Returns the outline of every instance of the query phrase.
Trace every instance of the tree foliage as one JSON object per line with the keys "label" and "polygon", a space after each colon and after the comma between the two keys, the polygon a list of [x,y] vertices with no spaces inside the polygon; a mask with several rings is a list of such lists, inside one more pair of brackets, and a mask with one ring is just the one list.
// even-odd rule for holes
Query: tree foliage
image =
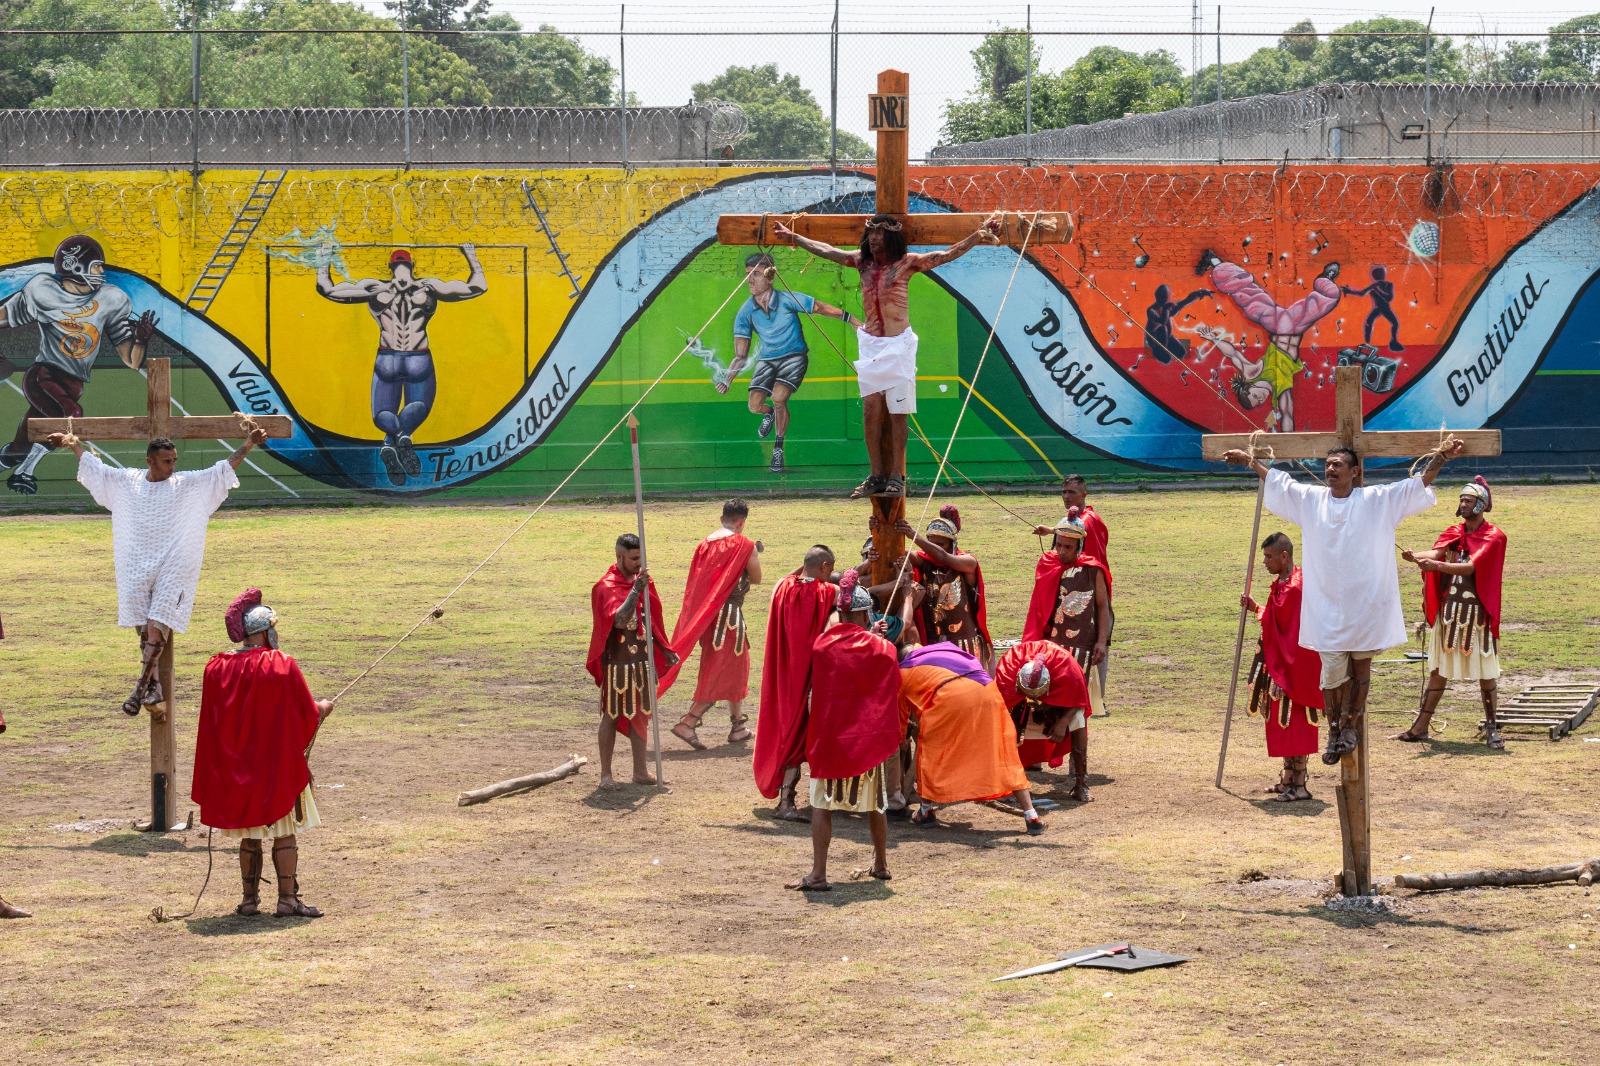
{"label": "tree foliage", "polygon": [[[775,63],[730,67],[712,79],[691,86],[695,103],[718,101],[738,104],[745,112],[749,131],[736,147],[736,158],[778,160],[827,158],[830,151],[830,122],[810,91],[804,88],[797,75],[780,73]],[[838,153],[841,158],[864,159],[873,157],[873,149],[862,139],[841,129],[838,133]]]}
{"label": "tree foliage", "polygon": [[[172,35],[0,37],[0,106],[187,107],[192,99],[190,27],[249,30],[350,30],[350,34],[250,34],[201,36],[201,104],[207,107],[397,107],[407,96],[413,106],[517,105],[571,106],[615,104],[616,71],[608,61],[545,25],[535,35],[463,35],[459,30],[520,30],[511,16],[490,13],[487,0],[405,0],[390,5],[395,20],[380,17],[347,0],[0,0],[0,26],[36,29],[171,29]],[[403,42],[398,34],[356,31],[393,31],[397,21],[416,31]]]}

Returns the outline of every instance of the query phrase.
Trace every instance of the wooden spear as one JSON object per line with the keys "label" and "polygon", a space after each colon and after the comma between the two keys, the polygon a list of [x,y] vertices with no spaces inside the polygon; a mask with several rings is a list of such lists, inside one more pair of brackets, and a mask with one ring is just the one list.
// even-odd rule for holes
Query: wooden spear
{"label": "wooden spear", "polygon": [[[649,604],[648,583],[643,605],[647,650],[646,660],[648,687],[647,698],[651,721],[652,739],[655,751],[655,766],[658,786],[665,787],[657,703],[657,676],[655,666],[655,648],[652,615]],[[648,560],[646,545],[638,429],[640,422],[630,413],[628,420],[631,444],[636,503],[636,514],[641,556],[641,570],[648,576]]]}
{"label": "wooden spear", "polygon": [[[1232,719],[1236,699],[1245,630],[1250,611],[1241,601],[1232,674],[1214,786],[1221,790]],[[1264,498],[1265,478],[1259,478],[1252,531],[1248,547],[1247,562],[1243,596],[1248,597],[1251,591]]]}

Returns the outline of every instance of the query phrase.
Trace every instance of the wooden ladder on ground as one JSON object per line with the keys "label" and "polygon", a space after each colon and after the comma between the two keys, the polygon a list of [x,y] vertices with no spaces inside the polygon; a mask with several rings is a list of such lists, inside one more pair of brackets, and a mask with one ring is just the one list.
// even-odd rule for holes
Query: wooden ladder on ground
{"label": "wooden ladder on ground", "polygon": [[203,314],[208,311],[224,283],[241,257],[246,246],[264,217],[285,177],[286,171],[262,171],[239,213],[234,219],[228,232],[215,250],[185,301],[189,307]]}
{"label": "wooden ladder on ground", "polygon": [[[1558,741],[1584,724],[1600,701],[1600,688],[1578,685],[1535,685],[1521,691],[1497,709],[1497,721],[1502,728],[1515,726],[1547,729],[1550,741]],[[1480,720],[1478,733],[1482,735],[1485,722]]]}

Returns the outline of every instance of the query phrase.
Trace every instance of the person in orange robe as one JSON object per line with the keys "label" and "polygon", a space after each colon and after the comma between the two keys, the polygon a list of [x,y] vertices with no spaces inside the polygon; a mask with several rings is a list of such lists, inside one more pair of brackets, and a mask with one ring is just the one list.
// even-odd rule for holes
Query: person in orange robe
{"label": "person in orange robe", "polygon": [[829,891],[826,870],[835,810],[866,815],[874,849],[871,877],[888,881],[887,838],[888,770],[898,764],[902,731],[899,710],[900,672],[896,647],[884,637],[888,622],[870,623],[871,598],[848,571],[839,586],[837,622],[814,641],[809,709],[806,732],[806,761],[809,770],[813,861],[811,871],[785,887],[806,892]]}
{"label": "person in orange robe", "polygon": [[998,664],[995,681],[1010,708],[1019,737],[1018,756],[1024,766],[1046,764],[1058,768],[1070,754],[1075,779],[1074,798],[1087,800],[1087,723],[1092,711],[1085,674],[1067,649],[1046,640],[1026,641],[1007,651]]}
{"label": "person in orange robe", "polygon": [[[616,560],[591,590],[591,636],[585,666],[601,690],[598,744],[601,767],[599,787],[607,790],[618,788],[611,770],[618,732],[630,738],[634,784],[656,784],[656,777],[647,769],[645,733],[650,719],[650,660],[652,654],[657,678],[679,662],[667,642],[661,603],[652,579],[642,569],[642,548],[637,534],[621,534],[615,542]],[[646,650],[645,604],[641,600],[648,601],[649,633],[654,645],[649,656]]]}
{"label": "person in orange robe", "polygon": [[997,799],[1011,795],[1025,815],[1028,835],[1043,833],[1043,823],[1034,808],[1025,773],[1017,756],[1017,735],[1003,696],[976,658],[950,643],[939,643],[910,650],[901,660],[900,708],[903,726],[915,719],[918,726],[916,761],[918,789],[922,802],[911,823],[923,826],[937,825],[936,808],[962,802]]}
{"label": "person in orange robe", "polygon": [[729,744],[750,739],[742,704],[748,693],[750,658],[743,603],[750,587],[761,582],[760,543],[742,536],[750,509],[744,500],[736,498],[724,503],[720,526],[694,549],[682,605],[670,643],[681,664],[670,667],[661,675],[657,696],[666,694],[697,642],[701,650],[699,674],[691,707],[670,732],[695,750],[707,749],[696,733],[704,714],[718,701],[728,701],[730,717]]}
{"label": "person in orange robe", "polygon": [[1261,623],[1261,644],[1250,674],[1251,690],[1249,713],[1264,717],[1268,757],[1282,757],[1284,765],[1279,782],[1264,789],[1284,803],[1309,799],[1307,759],[1320,748],[1318,722],[1325,701],[1320,686],[1321,659],[1318,653],[1299,645],[1302,587],[1302,572],[1294,563],[1292,542],[1283,532],[1274,532],[1261,545],[1265,567],[1275,578],[1265,603],[1259,604],[1246,594],[1241,596],[1242,606],[1256,614]]}
{"label": "person in orange robe", "polygon": [[808,700],[814,642],[825,630],[835,605],[836,587],[830,582],[836,558],[826,545],[814,545],[806,554],[802,566],[778,581],[773,591],[767,626],[759,715],[753,757],[753,773],[762,796],[780,800],[773,816],[782,820],[805,821],[810,817],[796,806],[795,793],[805,753]]}

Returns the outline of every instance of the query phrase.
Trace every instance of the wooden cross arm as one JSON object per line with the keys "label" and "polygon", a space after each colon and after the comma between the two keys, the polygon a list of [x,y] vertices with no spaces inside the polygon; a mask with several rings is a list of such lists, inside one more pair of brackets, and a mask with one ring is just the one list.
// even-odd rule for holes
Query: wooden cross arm
{"label": "wooden cross arm", "polygon": [[[149,416],[75,418],[70,420],[70,431],[81,438],[91,440],[149,440],[156,436],[168,435],[178,439],[238,439],[247,436],[238,417],[231,415],[191,416],[170,419],[155,433]],[[32,419],[27,420],[29,441],[43,441],[54,433],[69,432],[69,419]],[[286,415],[252,415],[256,425],[265,430],[269,438],[290,438],[293,434],[292,420]]]}
{"label": "wooden cross arm", "polygon": [[[769,214],[765,215],[722,215],[718,220],[717,239],[723,245],[776,245],[787,243],[774,235],[774,224],[781,223],[803,236],[837,246],[854,247],[859,245],[867,215],[808,214],[804,215]],[[962,241],[982,226],[990,216],[974,213],[927,213],[895,216],[904,224],[908,246],[945,246]],[[1075,231],[1072,216],[1063,212],[1024,213],[1008,212],[1001,216],[1000,242],[1012,246],[1069,243]]]}
{"label": "wooden cross arm", "polygon": [[[1262,445],[1271,447],[1275,459],[1324,458],[1329,450],[1343,444],[1340,434],[1333,432],[1302,432],[1274,434],[1205,434],[1201,439],[1203,459],[1220,461],[1225,451],[1237,449],[1249,453],[1253,439]],[[1436,448],[1440,442],[1439,430],[1417,430],[1413,431],[1365,431],[1358,436],[1354,446],[1361,458],[1420,456]],[[1445,431],[1465,443],[1463,456],[1496,456],[1501,454],[1501,434],[1499,430]]]}

